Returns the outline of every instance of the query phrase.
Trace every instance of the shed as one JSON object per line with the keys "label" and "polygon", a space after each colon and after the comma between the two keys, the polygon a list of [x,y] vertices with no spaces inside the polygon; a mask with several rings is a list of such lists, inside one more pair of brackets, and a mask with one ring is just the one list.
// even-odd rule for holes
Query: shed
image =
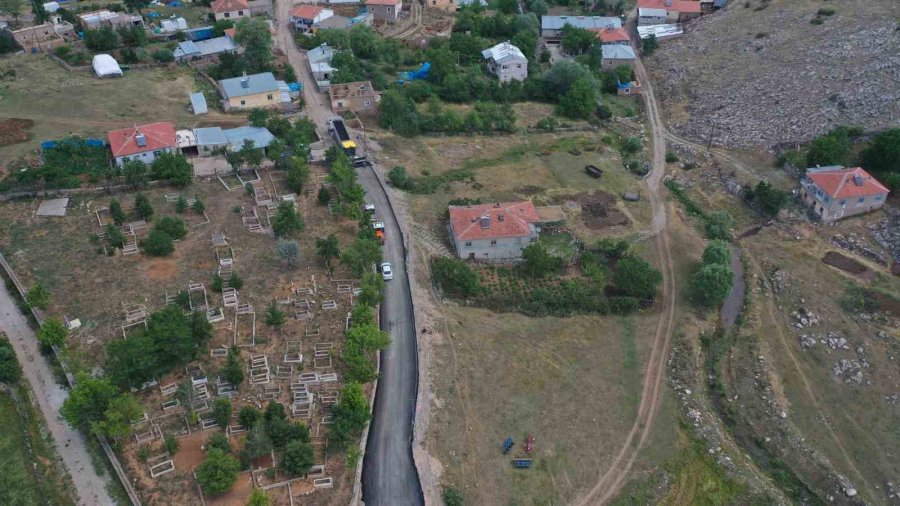
{"label": "shed", "polygon": [[92,63],[92,67],[95,73],[100,77],[114,77],[123,75],[123,71],[115,59],[111,56],[107,54],[98,54],[93,57]]}
{"label": "shed", "polygon": [[206,101],[204,94],[200,92],[190,94],[191,109],[195,115],[208,113],[208,109]]}
{"label": "shed", "polygon": [[54,13],[58,11],[60,7],[59,3],[55,1],[51,1],[43,4],[43,6],[44,10],[48,13]]}

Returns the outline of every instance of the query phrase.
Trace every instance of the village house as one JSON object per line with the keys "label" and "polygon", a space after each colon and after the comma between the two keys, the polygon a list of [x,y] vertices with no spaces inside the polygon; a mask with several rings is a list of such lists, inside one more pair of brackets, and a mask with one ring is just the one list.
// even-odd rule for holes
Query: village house
{"label": "village house", "polygon": [[486,62],[487,69],[498,77],[501,82],[508,82],[512,80],[523,81],[528,77],[528,63],[527,59],[519,48],[506,41],[484,50],[482,54]]}
{"label": "village house", "polygon": [[591,31],[597,34],[597,39],[603,44],[613,44],[630,45],[630,38],[626,29],[621,27],[619,28],[612,28],[592,29]]}
{"label": "village house", "polygon": [[390,22],[394,22],[397,20],[402,9],[402,0],[365,0],[366,7],[373,15],[375,20],[382,20]]}
{"label": "village house", "polygon": [[822,167],[808,168],[802,179],[800,193],[802,202],[811,208],[814,214],[827,224],[843,218],[880,209],[885,203],[889,190],[862,168],[846,168],[838,165]]}
{"label": "village house", "polygon": [[538,239],[540,228],[536,225],[542,221],[531,201],[449,207],[449,230],[459,258],[478,260],[513,260],[521,258],[523,249]]}
{"label": "village house", "polygon": [[636,56],[633,48],[628,45],[610,44],[601,46],[602,58],[601,67],[605,70],[610,70],[621,65],[633,66]]}
{"label": "village house", "polygon": [[620,18],[616,17],[586,16],[543,16],[541,19],[541,37],[548,39],[559,39],[560,37],[562,28],[567,24],[577,28],[592,30],[607,28],[622,28],[622,22]]}
{"label": "village house", "polygon": [[326,91],[330,85],[330,80],[336,70],[330,64],[333,57],[333,48],[325,44],[308,51],[307,56],[309,66],[319,91]]}
{"label": "village house", "polygon": [[24,28],[9,32],[18,45],[26,51],[30,53],[37,52],[47,52],[66,44],[67,40],[76,38],[74,27],[72,24],[61,20],[58,16],[54,16],[54,22]]}
{"label": "village house", "polygon": [[370,81],[365,81],[361,82],[357,82],[338,84],[334,84],[329,87],[329,93],[332,109],[337,113],[349,111],[359,114],[369,114],[376,111],[381,97],[380,93],[375,91]]}
{"label": "village house", "polygon": [[251,16],[250,4],[245,0],[216,0],[210,5],[216,21],[227,19],[232,20]]}
{"label": "village house", "polygon": [[238,51],[238,47],[234,42],[231,36],[226,35],[202,41],[186,41],[180,42],[173,53],[176,60],[181,61],[186,60],[190,60],[226,53],[230,53],[234,54]]}
{"label": "village house", "polygon": [[221,80],[218,85],[223,98],[223,104],[226,110],[278,106],[281,102],[281,95],[279,85],[271,71],[256,74]]}
{"label": "village house", "polygon": [[129,128],[121,129],[108,132],[108,140],[111,151],[117,165],[121,166],[128,161],[140,161],[146,164],[151,164],[160,154],[168,152],[177,152],[177,145],[174,124],[166,122],[159,122],[145,125],[139,125]]}
{"label": "village house", "polygon": [[315,5],[300,5],[290,10],[290,18],[293,28],[300,33],[314,33],[317,29],[316,25],[324,20],[334,16],[333,10]]}
{"label": "village house", "polygon": [[[701,2],[698,0],[638,0],[638,25],[645,25],[683,23],[700,16],[702,12]],[[665,12],[665,19],[661,18]]]}
{"label": "village house", "polygon": [[252,16],[261,16],[274,17],[274,9],[273,0],[248,0],[248,3],[250,10]]}
{"label": "village house", "polygon": [[211,127],[195,128],[190,131],[190,135],[182,136],[188,138],[192,138],[194,142],[184,147],[191,147],[196,146],[197,154],[202,157],[212,156],[222,151],[241,151],[246,141],[253,141],[254,148],[266,148],[276,139],[266,127],[243,126],[230,129],[223,129],[219,127]]}
{"label": "village house", "polygon": [[119,13],[104,9],[102,10],[94,11],[78,14],[77,17],[79,23],[84,30],[91,29],[99,29],[105,27],[110,27],[114,28],[130,26],[144,26],[144,22],[143,17],[137,14]]}

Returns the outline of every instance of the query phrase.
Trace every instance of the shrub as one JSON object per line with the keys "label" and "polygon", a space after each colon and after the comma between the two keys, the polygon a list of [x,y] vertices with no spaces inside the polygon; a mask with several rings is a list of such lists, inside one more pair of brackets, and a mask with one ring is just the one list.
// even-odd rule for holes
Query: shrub
{"label": "shrub", "polygon": [[615,285],[627,295],[641,299],[652,299],[656,292],[658,285],[662,282],[662,277],[661,273],[644,260],[638,257],[630,256],[620,260],[617,265],[613,277]]}
{"label": "shrub", "polygon": [[705,228],[706,238],[713,240],[722,240],[726,241],[731,240],[734,221],[731,215],[726,211],[717,211],[707,215]]}
{"label": "shrub", "polygon": [[228,439],[225,434],[220,432],[215,432],[217,433],[212,434],[207,442],[207,447],[210,449],[218,449],[226,453],[230,453],[231,449]]}
{"label": "shrub", "polygon": [[173,62],[175,58],[173,52],[169,50],[165,49],[161,49],[154,51],[151,55],[155,61],[162,63],[168,63]]}
{"label": "shrub", "polygon": [[172,238],[164,231],[154,227],[145,239],[141,242],[141,246],[148,255],[153,256],[166,256],[174,252],[174,244]]}
{"label": "shrub", "polygon": [[179,218],[165,216],[159,219],[153,228],[163,231],[173,239],[181,239],[187,235],[188,230],[185,221]]}
{"label": "shrub", "polygon": [[105,228],[106,240],[110,247],[115,248],[122,248],[124,245],[125,239],[124,235],[119,228],[112,224],[108,224]]}
{"label": "shrub", "polygon": [[327,205],[331,199],[331,195],[328,189],[324,186],[321,186],[317,194],[317,199],[320,205]]}
{"label": "shrub", "polygon": [[26,301],[29,306],[38,308],[45,311],[49,306],[50,300],[50,293],[39,283],[35,283],[29,290],[26,295]]}
{"label": "shrub", "polygon": [[544,245],[540,243],[534,243],[524,248],[522,253],[523,261],[521,265],[522,270],[530,277],[544,277],[551,274],[555,274],[562,270],[564,263],[562,259],[554,256],[549,253]]}
{"label": "shrub", "polygon": [[0,383],[14,384],[21,376],[21,369],[16,357],[15,352],[10,342],[6,337],[0,335]]}
{"label": "shrub", "polygon": [[699,270],[695,273],[691,280],[691,291],[696,302],[707,307],[712,307],[720,305],[727,297],[732,287],[733,281],[733,273],[729,266],[716,263],[702,265]]}
{"label": "shrub", "polygon": [[628,138],[622,143],[621,148],[622,153],[628,155],[636,153],[641,150],[642,144],[640,138],[635,136],[633,136]]}
{"label": "shrub", "polygon": [[240,466],[238,461],[220,449],[213,448],[209,451],[205,460],[197,468],[196,473],[197,479],[204,492],[211,495],[215,495],[223,493],[230,489],[236,481]]}
{"label": "shrub", "polygon": [[677,154],[673,152],[667,152],[665,156],[665,162],[668,163],[675,163],[679,161],[679,158]]}
{"label": "shrub", "polygon": [[479,275],[467,265],[464,261],[453,258],[435,258],[432,263],[432,273],[435,280],[444,292],[450,295],[461,297],[465,299],[475,296],[482,292],[481,280]]}
{"label": "shrub", "polygon": [[136,212],[142,219],[146,220],[150,220],[154,213],[154,211],[148,199],[145,194],[141,193],[137,193],[135,197],[135,208]]}
{"label": "shrub", "polygon": [[226,398],[219,398],[214,401],[213,406],[212,416],[220,427],[224,428],[228,426],[231,418],[232,410],[232,405],[230,400]]}
{"label": "shrub", "polygon": [[64,323],[59,318],[51,317],[44,320],[43,324],[38,331],[37,338],[41,345],[48,348],[54,346],[60,347],[65,345],[67,330]]}
{"label": "shrub", "polygon": [[281,462],[282,468],[291,475],[298,476],[306,474],[313,464],[313,447],[307,442],[295,440],[287,443],[284,450]]}
{"label": "shrub", "polygon": [[174,436],[170,435],[166,435],[164,439],[164,445],[167,452],[171,455],[175,455],[179,449],[179,445],[178,441]]}
{"label": "shrub", "polygon": [[411,179],[405,168],[401,166],[394,166],[388,173],[388,180],[393,187],[406,190],[410,188],[411,184]]}
{"label": "shrub", "polygon": [[449,487],[443,489],[442,498],[446,506],[463,506],[464,502],[462,494],[458,490],[454,488]]}
{"label": "shrub", "polygon": [[117,199],[112,199],[109,205],[109,209],[110,215],[116,225],[122,225],[125,220],[125,214],[121,206],[121,205]]}

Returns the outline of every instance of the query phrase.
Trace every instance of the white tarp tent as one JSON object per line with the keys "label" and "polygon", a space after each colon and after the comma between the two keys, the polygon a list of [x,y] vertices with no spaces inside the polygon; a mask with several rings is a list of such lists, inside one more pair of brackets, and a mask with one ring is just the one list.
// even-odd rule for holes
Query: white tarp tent
{"label": "white tarp tent", "polygon": [[119,65],[113,57],[107,54],[98,54],[93,57],[92,66],[95,73],[100,77],[109,77],[122,76],[123,72]]}

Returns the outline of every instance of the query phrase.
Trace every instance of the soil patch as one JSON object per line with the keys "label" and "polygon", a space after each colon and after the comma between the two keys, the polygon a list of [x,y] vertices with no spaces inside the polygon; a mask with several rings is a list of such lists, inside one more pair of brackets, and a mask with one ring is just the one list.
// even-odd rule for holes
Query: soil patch
{"label": "soil patch", "polygon": [[0,146],[4,146],[16,144],[24,142],[29,139],[29,135],[28,130],[34,125],[34,121],[29,119],[11,118],[0,122]]}
{"label": "soil patch", "polygon": [[854,259],[835,251],[830,251],[825,254],[822,260],[825,263],[855,275],[867,278],[871,278],[873,273],[863,264]]}
{"label": "soil patch", "polygon": [[583,193],[570,197],[563,198],[556,203],[562,203],[568,201],[573,201],[580,205],[581,211],[581,220],[587,227],[593,230],[598,230],[610,227],[619,226],[627,226],[630,222],[627,216],[618,209],[616,205],[617,198],[613,194],[599,190],[589,193]]}
{"label": "soil patch", "polygon": [[174,457],[175,466],[178,471],[189,472],[194,468],[202,463],[205,457],[205,453],[203,447],[210,433],[206,432],[198,432],[178,439],[179,448]]}
{"label": "soil patch", "polygon": [[155,281],[168,281],[174,278],[176,271],[176,263],[174,259],[170,258],[164,259],[156,259],[147,263],[146,272],[149,279]]}
{"label": "soil patch", "polygon": [[221,495],[213,497],[204,497],[206,504],[212,506],[243,506],[247,504],[247,501],[253,489],[252,481],[249,470],[239,474],[236,482],[232,488],[227,492]]}

